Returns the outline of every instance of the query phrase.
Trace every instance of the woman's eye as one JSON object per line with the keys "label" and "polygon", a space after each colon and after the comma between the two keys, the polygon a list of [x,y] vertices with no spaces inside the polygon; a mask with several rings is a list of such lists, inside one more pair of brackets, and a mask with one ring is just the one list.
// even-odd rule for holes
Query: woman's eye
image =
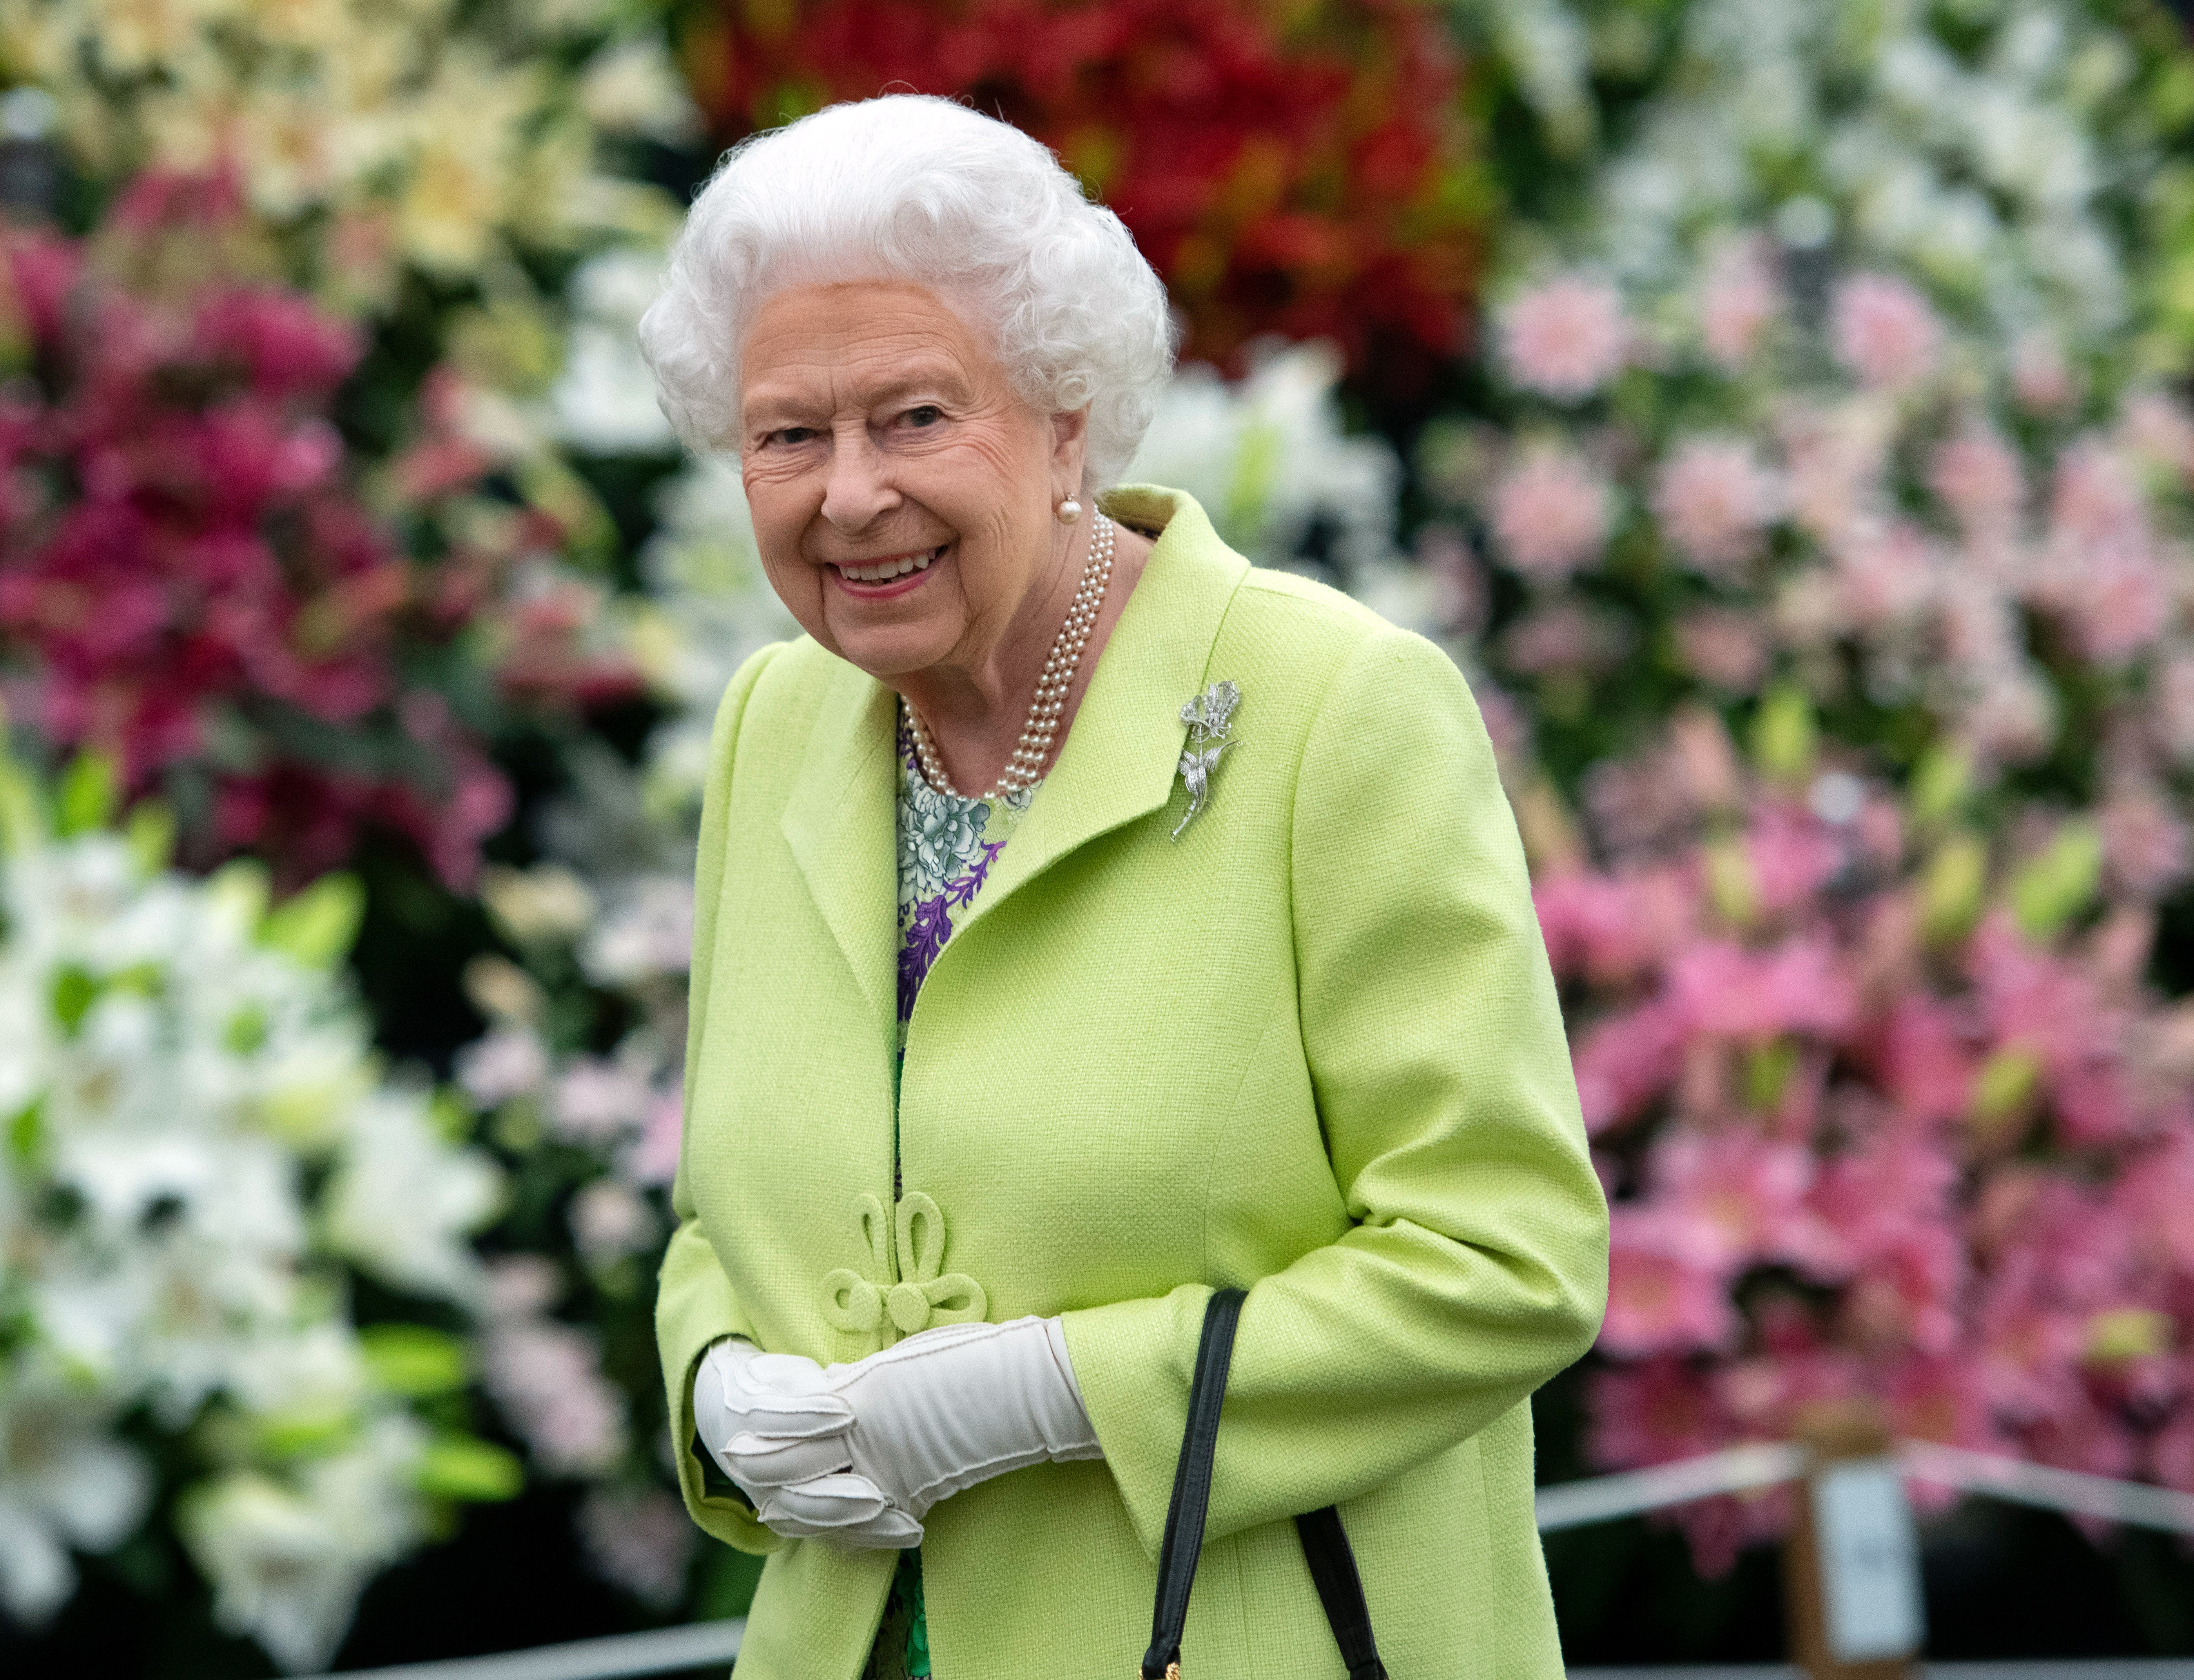
{"label": "woman's eye", "polygon": [[922,405],[908,410],[903,417],[905,423],[916,427],[925,427],[940,421],[944,417],[941,409],[934,405]]}
{"label": "woman's eye", "polygon": [[813,429],[802,427],[781,428],[770,435],[770,441],[784,444],[798,444],[810,440],[815,434]]}

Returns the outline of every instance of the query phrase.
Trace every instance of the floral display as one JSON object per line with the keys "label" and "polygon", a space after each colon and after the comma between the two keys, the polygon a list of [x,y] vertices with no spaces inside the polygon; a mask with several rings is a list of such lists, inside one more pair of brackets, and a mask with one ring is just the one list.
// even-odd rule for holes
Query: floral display
{"label": "floral display", "polygon": [[[1525,582],[1528,603],[1490,657],[1536,690],[1549,728],[1584,722],[1594,753],[1628,744],[1611,731],[1648,720],[1602,703],[1614,695],[1757,695],[1778,672],[1793,674],[1824,707],[1838,732],[1903,759],[1943,731],[1986,774],[2033,772],[2168,818],[2194,749],[2181,697],[2194,650],[2194,567],[2185,543],[2194,425],[2174,398],[2143,386],[2054,415],[1990,398],[1988,341],[1957,338],[1912,285],[1872,272],[1832,279],[1819,332],[1801,321],[1761,242],[1742,256],[1769,312],[1742,365],[1719,369],[1702,330],[1719,276],[1702,274],[1689,320],[1656,349],[1685,372],[1638,371],[1636,389],[1653,391],[1649,421],[1633,422],[1619,394],[1597,412],[1546,416],[1504,437],[1462,432],[1433,461],[1483,523],[1487,553]],[[2177,884],[2176,842],[2160,837],[2144,861],[2116,860],[2153,897]],[[1774,378],[1778,357],[1829,363],[1817,378]],[[1868,371],[1869,361],[1898,370],[1893,389]]]}
{"label": "floral display", "polygon": [[1489,558],[1525,582],[1525,606],[1488,653],[1496,668],[1534,691],[1550,749],[1574,762],[1622,754],[1676,695],[1755,696],[1780,672],[1797,677],[1840,735],[1878,745],[1905,765],[1938,729],[1956,737],[1983,774],[2038,768],[2162,815],[2187,753],[2169,697],[2185,685],[2187,420],[2142,368],[2128,226],[2139,184],[2162,167],[2155,96],[2171,64],[2080,5],[2005,8],[1995,26],[1970,30],[1887,11],[1864,27],[1778,0],[1700,0],[1672,32],[1655,92],[1627,117],[1632,135],[1584,172],[1587,215],[1528,259],[1494,313],[1492,370],[1513,397],[1508,424],[1436,427],[1423,457],[1433,485],[1471,511]]}
{"label": "floral display", "polygon": [[[2194,53],[2146,0],[949,0],[723,3],[22,0],[0,36],[0,696],[22,760],[0,763],[0,1650],[66,1623],[120,1580],[164,1622],[210,1623],[292,1671],[325,1666],[383,1570],[470,1561],[467,1506],[503,1498],[619,1627],[743,1612],[759,1566],[698,1536],[675,1495],[651,1318],[677,1153],[695,843],[712,714],[747,655],[798,631],[764,577],[735,462],[681,460],[634,340],[684,192],[721,144],[833,100],[903,86],[968,98],[1038,135],[1124,220],[1172,291],[1186,358],[1127,477],[1186,488],[1241,553],[1330,582],[1445,645],[1469,674],[1519,813],[1615,1235],[1611,1302],[1598,1350],[1542,1409],[1542,1475],[1642,1465],[1792,1433],[1824,1404],[1866,1397],[1895,1432],[2194,1491],[2194,1018],[2185,999],[2194,909]],[[1783,1530],[1789,1502],[1769,1492],[1675,1512],[1702,1575]],[[381,1638],[369,1597],[348,1663],[448,1654]],[[376,1030],[449,1081],[390,1070]],[[434,998],[402,1019],[381,973]]]}
{"label": "floral display", "polygon": [[1120,215],[1168,284],[1186,320],[1188,353],[1222,363],[1259,333],[1335,340],[1356,364],[1374,355],[1396,376],[1461,345],[1488,194],[1460,122],[1456,56],[1436,13],[1394,0],[1316,0],[1284,11],[1238,0],[1030,5],[990,0],[941,9],[918,0],[827,0],[765,10],[721,6],[718,24],[688,35],[686,60],[698,97],[720,133],[732,138],[841,99],[871,96],[888,87],[973,98],[1044,140]]}
{"label": "floral display", "polygon": [[692,134],[694,113],[659,32],[600,0],[553,5],[457,6],[449,0],[410,0],[393,7],[353,0],[272,9],[240,3],[143,4],[127,0],[26,0],[0,28],[0,79],[37,85],[55,102],[58,137],[77,166],[103,181],[126,180],[145,169],[196,175],[230,169],[255,221],[282,233],[292,277],[345,313],[393,307],[407,271],[439,281],[467,278],[519,248],[572,249],[611,234],[662,231],[667,216],[661,197],[609,164],[605,148],[623,139],[676,142]]}
{"label": "floral display", "polygon": [[[1668,822],[1652,843],[1545,860],[1536,890],[1550,954],[1571,996],[1578,1081],[1598,1164],[1615,1200],[1610,1307],[1600,1339],[1590,1448],[1610,1466],[1663,1461],[1742,1440],[1785,1440],[1824,1402],[1876,1399],[1895,1432],[2103,1474],[2194,1487],[2194,1415],[2175,1352],[2194,1332],[2194,1258],[2182,1213],[2194,1164],[2194,1006],[2162,1005],[2142,983],[2156,920],[2138,895],[2111,890],[2101,838],[2085,817],[2031,810],[1991,842],[1949,776],[1933,775],[1907,800],[1784,740],[1763,744],[1769,772],[1749,774],[1711,712],[1686,713],[1653,759]],[[1726,1569],[1742,1540],[1780,1531],[1782,1500],[1722,1499],[1680,1509],[1704,1568]]]}
{"label": "floral display", "polygon": [[[212,1593],[215,1619],[296,1671],[330,1655],[366,1580],[429,1534],[451,1501],[508,1495],[519,1466],[469,1431],[462,1325],[485,1305],[486,1282],[469,1237],[499,1207],[501,1175],[482,1155],[452,1140],[464,1117],[428,1088],[386,1075],[370,1050],[368,1025],[337,969],[359,911],[355,886],[336,875],[270,909],[265,870],[242,861],[196,880],[164,866],[170,827],[157,806],[141,805],[123,833],[105,826],[118,783],[105,760],[82,758],[49,799],[18,765],[0,761],[0,1606],[18,1623],[42,1622],[72,1596],[78,1553],[109,1553],[154,1519],[171,1524]],[[351,1306],[359,1280],[417,1306],[418,1321],[360,1324]]]}
{"label": "floral display", "polygon": [[[1489,575],[1459,596],[1490,616],[1481,697],[1498,720],[1565,998],[1588,1127],[1616,1210],[1611,1304],[1588,1387],[1587,1461],[1617,1469],[1791,1434],[1824,1402],[1876,1400],[1893,1431],[2097,1472],[2187,1486],[2186,1250],[2166,1209],[2194,1146],[2185,1010],[2149,992],[2159,915],[2194,872],[2185,673],[2194,639],[2189,422],[2143,285],[2185,56],[2158,14],[2066,3],[1931,9],[1696,0],[1655,24],[1631,8],[1548,3],[1462,11],[1540,120],[1542,214],[1516,224],[1491,295],[1485,412],[1436,421],[1418,453],[1426,485],[1450,511],[1450,550]],[[1677,1513],[1709,1574],[1788,1521],[1785,1499],[1709,1500]]]}
{"label": "floral display", "polygon": [[185,818],[187,851],[200,862],[244,849],[280,861],[285,879],[300,881],[345,860],[369,824],[403,834],[453,884],[470,878],[482,840],[509,811],[507,786],[444,692],[416,674],[422,654],[462,634],[489,580],[412,566],[359,493],[329,404],[365,348],[353,330],[284,288],[254,278],[233,244],[249,239],[226,181],[148,175],[123,197],[95,239],[20,234],[0,250],[0,339],[17,373],[0,400],[0,653],[14,668],[19,710],[53,743],[111,750],[132,788],[162,787]]}

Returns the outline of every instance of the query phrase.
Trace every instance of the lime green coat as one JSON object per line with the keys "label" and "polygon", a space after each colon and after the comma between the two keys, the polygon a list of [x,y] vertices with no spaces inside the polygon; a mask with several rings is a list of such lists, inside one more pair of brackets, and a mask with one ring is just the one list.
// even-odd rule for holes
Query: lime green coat
{"label": "lime green coat", "polygon": [[[853,1680],[878,1626],[897,1555],[778,1540],[737,1499],[710,1494],[692,1448],[692,1368],[725,1334],[830,1362],[954,1318],[1059,1315],[1106,1459],[1014,1471],[933,1509],[922,1553],[930,1643],[939,1680],[1126,1680],[1147,1642],[1155,1569],[1204,1302],[1215,1285],[1248,1285],[1183,1663],[1192,1680],[1342,1676],[1289,1517],[1337,1501],[1356,1550],[1381,1649],[1398,1680],[1558,1675],[1561,1660],[1534,1519],[1531,1391],[1586,1350],[1604,1307],[1606,1225],[1516,832],[1475,703],[1445,656],[1330,590],[1243,562],[1186,495],[1130,488],[1106,499],[1115,514],[1164,532],[1108,644],[1054,769],[918,995],[898,1106],[904,1196],[893,1205],[896,908],[893,696],[807,639],[762,651],[730,685],[715,726],[699,857],[685,1140],[658,1322],[686,1501],[704,1529],[767,1559],[737,1669],[739,1680]],[[1209,806],[1179,838],[1183,702],[1225,678],[1243,695]]]}

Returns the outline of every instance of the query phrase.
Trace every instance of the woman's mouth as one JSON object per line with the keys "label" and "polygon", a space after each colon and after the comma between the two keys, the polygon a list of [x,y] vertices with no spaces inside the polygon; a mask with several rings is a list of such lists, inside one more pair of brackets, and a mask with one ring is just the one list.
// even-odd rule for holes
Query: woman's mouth
{"label": "woman's mouth", "polygon": [[859,565],[836,562],[830,566],[841,585],[853,593],[869,598],[899,593],[914,587],[934,562],[942,558],[950,544],[944,544],[929,549],[887,557]]}

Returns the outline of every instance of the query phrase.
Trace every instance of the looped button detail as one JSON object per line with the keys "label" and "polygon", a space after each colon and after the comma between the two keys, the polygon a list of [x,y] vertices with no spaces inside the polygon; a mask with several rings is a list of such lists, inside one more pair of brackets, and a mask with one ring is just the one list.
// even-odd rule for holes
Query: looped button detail
{"label": "looped button detail", "polygon": [[893,1239],[887,1248],[885,1213],[879,1198],[865,1192],[855,1197],[851,1210],[864,1248],[864,1270],[836,1268],[822,1279],[822,1315],[835,1329],[853,1336],[877,1338],[879,1344],[937,1325],[984,1322],[987,1315],[987,1298],[980,1285],[965,1273],[943,1271],[947,1243],[945,1221],[935,1201],[924,1193],[910,1192],[900,1198],[890,1226]]}

